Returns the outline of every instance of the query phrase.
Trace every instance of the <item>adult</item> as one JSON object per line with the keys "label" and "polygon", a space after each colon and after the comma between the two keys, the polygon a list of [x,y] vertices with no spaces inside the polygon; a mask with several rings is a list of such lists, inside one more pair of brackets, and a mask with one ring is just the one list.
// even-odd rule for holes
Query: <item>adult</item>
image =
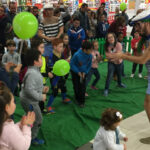
{"label": "adult", "polygon": [[39,27],[38,36],[43,39],[44,39],[45,46],[45,50],[43,55],[48,57],[52,52],[52,46],[51,42],[55,39],[60,37],[63,33],[64,32],[64,28],[62,20],[60,18],[53,16],[53,5],[51,4],[46,4],[44,7],[43,16],[44,18],[39,25]]}
{"label": "adult", "polygon": [[37,19],[40,24],[41,19],[39,14],[39,10],[38,7],[34,6],[33,5],[32,12],[33,14]]}
{"label": "adult", "polygon": [[9,2],[9,12],[8,10],[7,15],[9,19],[11,24],[12,24],[14,18],[16,14],[17,8],[16,4],[13,0],[12,2]]}
{"label": "adult", "polygon": [[88,12],[89,23],[91,32],[92,32],[94,39],[96,35],[96,27],[97,23],[96,16],[95,12],[94,12],[89,9]]}
{"label": "adult", "polygon": [[69,13],[68,7],[65,6],[63,0],[59,0],[58,3],[57,7],[60,11],[60,16],[64,24],[65,25],[71,18],[70,14]]}
{"label": "adult", "polygon": [[142,64],[146,64],[146,65],[148,72],[148,87],[146,93],[144,104],[144,107],[148,117],[148,118],[150,122],[150,18],[149,9],[142,12],[134,18],[133,19],[132,21],[134,22],[138,22],[139,26],[139,29],[138,29],[140,32],[142,37],[141,41],[138,46],[139,52],[142,49],[143,45],[144,44],[146,48],[144,51],[144,54],[141,56],[134,56],[128,55],[124,53],[112,54],[114,55],[110,54],[108,57],[113,60],[118,59],[123,59],[131,61],[137,63]]}
{"label": "adult", "polygon": [[6,25],[8,26],[5,28],[9,29],[10,27],[10,32],[8,33],[7,31],[6,35],[6,39],[8,39],[6,40],[13,39],[15,34],[14,34],[12,26],[13,20],[16,15],[17,9],[16,3],[14,1],[10,1],[12,2],[9,2],[9,11],[7,11],[7,15],[10,23]]}
{"label": "adult", "polygon": [[4,53],[4,48],[6,44],[6,32],[10,33],[9,32],[11,31],[11,27],[8,29],[6,28],[8,23],[10,23],[8,18],[6,14],[5,13],[5,7],[4,6],[0,6],[0,55]]}
{"label": "adult", "polygon": [[97,20],[98,20],[100,15],[104,14],[107,20],[107,12],[105,10],[105,3],[102,3],[100,7],[98,8],[97,13]]}
{"label": "adult", "polygon": [[77,16],[80,20],[80,26],[84,29],[86,34],[88,35],[88,31],[90,30],[89,19],[87,14],[88,8],[88,4],[84,3],[83,3],[80,9],[78,10],[80,11],[76,11],[74,14],[74,16]]}
{"label": "adult", "polygon": [[108,34],[110,32],[115,33],[118,38],[118,33],[121,32],[123,32],[125,37],[126,34],[125,33],[126,29],[125,31],[126,24],[125,23],[125,18],[123,16],[119,16],[116,20],[113,21],[111,25],[110,25],[108,29]]}

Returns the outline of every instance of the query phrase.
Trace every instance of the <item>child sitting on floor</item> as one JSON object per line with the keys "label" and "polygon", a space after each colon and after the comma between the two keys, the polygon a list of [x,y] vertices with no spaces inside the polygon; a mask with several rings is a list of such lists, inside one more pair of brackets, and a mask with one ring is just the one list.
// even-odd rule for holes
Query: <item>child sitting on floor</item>
{"label": "child sitting on floor", "polygon": [[35,115],[34,112],[29,112],[26,116],[22,117],[21,121],[19,123],[15,124],[13,120],[10,119],[10,116],[15,113],[16,105],[14,101],[14,96],[2,81],[0,81],[0,120],[1,118],[0,125],[0,149],[3,150],[28,150],[30,146],[31,140],[31,128],[33,124],[35,119]]}
{"label": "child sitting on floor", "polygon": [[103,112],[100,123],[101,123],[101,126],[97,132],[95,137],[93,146],[93,150],[125,150],[127,149],[125,144],[120,144],[120,140],[127,141],[128,141],[128,139],[125,134],[123,134],[120,130],[119,126],[121,121],[122,121],[123,117],[121,113],[117,110],[116,109],[108,108]]}

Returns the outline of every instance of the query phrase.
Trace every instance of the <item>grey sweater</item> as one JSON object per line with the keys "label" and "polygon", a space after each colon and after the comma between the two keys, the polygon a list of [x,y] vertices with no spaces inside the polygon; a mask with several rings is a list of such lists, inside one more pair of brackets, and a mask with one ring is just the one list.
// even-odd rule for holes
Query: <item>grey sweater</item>
{"label": "grey sweater", "polygon": [[39,101],[42,101],[43,97],[42,98],[43,86],[43,78],[38,67],[34,66],[30,66],[32,67],[28,67],[28,69],[23,81],[22,89],[20,93],[20,99],[23,101],[25,101],[31,104],[38,104]]}
{"label": "grey sweater", "polygon": [[21,64],[21,59],[19,54],[15,52],[12,54],[9,52],[7,52],[7,53],[3,55],[2,59],[2,63],[5,64],[9,62],[11,62],[17,65],[20,64]]}

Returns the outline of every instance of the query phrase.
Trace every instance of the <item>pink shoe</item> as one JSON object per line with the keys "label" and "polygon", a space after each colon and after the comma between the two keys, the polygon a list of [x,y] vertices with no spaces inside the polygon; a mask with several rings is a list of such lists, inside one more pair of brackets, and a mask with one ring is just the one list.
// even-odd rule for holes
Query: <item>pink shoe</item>
{"label": "pink shoe", "polygon": [[97,90],[99,89],[94,86],[91,86],[91,89],[96,90]]}
{"label": "pink shoe", "polygon": [[85,97],[88,97],[89,96],[88,93],[85,93]]}

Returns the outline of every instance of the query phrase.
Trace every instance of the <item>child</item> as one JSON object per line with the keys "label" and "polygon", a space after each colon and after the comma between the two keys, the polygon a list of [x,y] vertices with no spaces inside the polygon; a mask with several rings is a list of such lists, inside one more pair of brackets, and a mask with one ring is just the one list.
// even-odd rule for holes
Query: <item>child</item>
{"label": "child", "polygon": [[121,121],[122,121],[122,115],[119,111],[115,109],[109,108],[104,111],[101,118],[101,126],[97,132],[95,137],[93,146],[93,150],[126,150],[126,145],[124,144],[120,144],[120,140],[128,141],[128,139],[125,134],[123,134],[120,130],[119,126]]}
{"label": "child", "polygon": [[96,35],[97,33],[97,38],[105,38],[107,33],[108,27],[109,29],[109,25],[105,20],[106,18],[104,14],[100,15],[99,18],[97,27],[97,31]]}
{"label": "child", "polygon": [[74,54],[74,53],[78,51],[79,48],[80,50],[82,43],[82,42],[85,38],[85,33],[84,29],[80,27],[80,19],[76,17],[73,19],[73,25],[68,31],[69,40],[69,44],[71,49],[72,57]]}
{"label": "child", "polygon": [[15,52],[16,46],[15,42],[12,40],[8,40],[6,43],[8,51],[7,53],[3,55],[2,59],[2,63],[5,64],[8,62],[14,63],[16,65],[22,64],[21,63],[20,55],[19,54]]}
{"label": "child", "polygon": [[55,75],[52,73],[53,67],[53,66],[57,60],[63,59],[62,53],[63,51],[63,43],[62,39],[56,39],[52,41],[53,49],[53,53],[51,53],[50,57],[49,55],[48,64],[48,70],[49,68],[48,77],[49,75],[51,85],[52,93],[49,99],[47,106],[47,111],[50,113],[55,113],[51,106],[52,106],[52,104],[54,100],[58,94],[58,89],[62,90],[61,91],[62,99],[64,103],[71,103],[70,98],[69,100],[66,96],[67,89],[66,91],[66,84],[65,86],[66,81],[65,76],[61,77],[59,77]]}
{"label": "child", "polygon": [[[113,61],[110,59],[108,61],[108,69],[106,81],[105,85],[104,96],[108,96],[109,88],[112,77],[114,73],[115,70],[117,74],[118,86],[118,87],[122,88],[126,88],[126,87],[121,81],[121,69],[122,69],[121,67],[122,59],[120,59]],[[122,52],[122,47],[121,43],[117,42],[117,39],[115,34],[113,33],[108,33],[106,37],[105,49],[106,53],[106,58],[109,54],[110,55],[114,53],[118,53]]]}
{"label": "child", "polygon": [[[137,49],[138,45],[139,42],[141,38],[139,32],[136,31],[134,34],[134,37],[131,41],[131,46],[133,50],[133,55],[138,56],[142,55],[142,51],[140,54]],[[138,64],[137,63],[133,63],[132,72],[131,76],[129,77],[133,78],[136,70],[136,68]],[[142,76],[143,64],[139,64],[139,76],[138,74],[139,78],[142,78]]]}
{"label": "child", "polygon": [[84,41],[82,44],[82,49],[81,49],[72,57],[71,62],[71,70],[73,86],[76,100],[78,105],[82,108],[84,107],[85,101],[86,82],[86,76],[91,68],[92,60],[92,54],[91,56],[92,48],[92,43],[91,43],[88,41]]}
{"label": "child", "polygon": [[26,113],[29,111],[33,110],[35,112],[36,118],[34,125],[32,129],[32,143],[37,145],[38,144],[43,144],[45,140],[41,140],[37,138],[38,132],[40,127],[42,123],[42,116],[41,111],[39,106],[39,102],[41,101],[45,101],[46,100],[46,96],[47,88],[46,90],[43,86],[43,78],[39,70],[39,69],[42,65],[42,61],[41,54],[39,51],[35,50],[28,50],[25,57],[27,61],[26,63],[28,67],[27,73],[26,73],[24,78],[20,95],[21,104]]}
{"label": "child", "polygon": [[[93,74],[96,76],[94,77],[96,77],[91,86],[91,89],[97,90],[97,88],[95,87],[100,78],[100,74],[98,70],[98,64],[100,61],[101,59],[102,61],[102,56],[101,58],[99,51],[98,53],[99,47],[99,45],[97,41],[95,41],[93,42],[94,50],[93,48],[91,55],[92,53],[92,65],[91,69],[88,74],[87,76],[86,83],[86,88],[87,86],[90,81]],[[86,96],[88,96],[87,92],[85,95]]]}
{"label": "child", "polygon": [[31,128],[33,124],[35,119],[35,115],[34,112],[29,112],[26,116],[22,117],[21,121],[19,123],[15,124],[13,120],[10,119],[10,116],[15,113],[16,106],[14,102],[14,98],[13,95],[1,80],[0,83],[0,119],[1,117],[0,126],[0,149],[11,150],[9,149],[18,150],[24,149],[22,150],[28,150],[30,146],[31,140]]}
{"label": "child", "polygon": [[69,38],[67,34],[64,34],[62,37],[63,41],[63,45],[64,49],[63,53],[64,59],[68,61],[69,62],[70,62],[71,56],[71,50],[69,44]]}
{"label": "child", "polygon": [[[31,48],[36,50],[40,51],[41,55],[43,55],[44,51],[44,45],[43,40],[37,37],[35,39],[34,37],[31,41]],[[49,90],[49,87],[45,86],[46,84],[46,78],[48,77],[47,66],[46,60],[44,56],[42,56],[42,68],[41,66],[40,71],[43,77],[43,84],[45,87],[46,89],[47,87],[47,91],[46,94]],[[44,112],[45,114],[44,107],[44,103],[45,102],[41,101],[39,103],[40,108],[43,114]]]}
{"label": "child", "polygon": [[[124,37],[123,33],[121,32],[119,33],[118,34],[118,42],[120,42],[122,46],[122,52],[125,53],[126,53],[125,44],[123,41]],[[124,70],[124,62],[122,60],[122,74],[121,72],[122,77],[125,77]]]}

